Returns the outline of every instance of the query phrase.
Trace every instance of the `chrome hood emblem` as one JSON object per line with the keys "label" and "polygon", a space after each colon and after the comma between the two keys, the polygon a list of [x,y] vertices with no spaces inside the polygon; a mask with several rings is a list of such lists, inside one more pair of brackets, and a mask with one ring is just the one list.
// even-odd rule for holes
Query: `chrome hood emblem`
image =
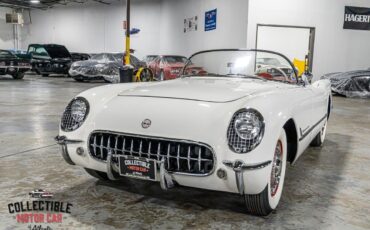
{"label": "chrome hood emblem", "polygon": [[150,119],[146,119],[144,120],[143,120],[141,124],[143,126],[141,127],[145,129],[150,127],[151,125],[151,120]]}

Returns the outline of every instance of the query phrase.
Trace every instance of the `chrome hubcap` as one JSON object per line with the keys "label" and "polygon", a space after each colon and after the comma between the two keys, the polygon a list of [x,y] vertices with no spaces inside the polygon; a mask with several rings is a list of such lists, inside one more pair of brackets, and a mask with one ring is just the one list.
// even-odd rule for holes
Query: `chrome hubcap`
{"label": "chrome hubcap", "polygon": [[274,156],[272,167],[270,183],[271,195],[272,197],[277,193],[280,181],[282,169],[283,159],[283,153],[282,144],[280,140],[279,140],[276,146]]}

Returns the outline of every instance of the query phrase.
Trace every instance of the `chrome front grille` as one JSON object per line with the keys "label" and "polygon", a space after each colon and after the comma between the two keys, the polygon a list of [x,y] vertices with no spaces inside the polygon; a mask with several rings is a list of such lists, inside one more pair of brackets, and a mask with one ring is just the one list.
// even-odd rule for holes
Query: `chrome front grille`
{"label": "chrome front grille", "polygon": [[201,143],[189,141],[150,137],[138,136],[130,134],[117,133],[105,131],[96,131],[90,135],[88,144],[90,153],[92,157],[99,160],[106,161],[109,150],[113,155],[113,162],[118,164],[118,158],[120,155],[133,156],[154,159],[158,162],[164,158],[165,168],[168,172],[199,175],[208,175],[213,171],[215,161],[213,150],[208,146]]}

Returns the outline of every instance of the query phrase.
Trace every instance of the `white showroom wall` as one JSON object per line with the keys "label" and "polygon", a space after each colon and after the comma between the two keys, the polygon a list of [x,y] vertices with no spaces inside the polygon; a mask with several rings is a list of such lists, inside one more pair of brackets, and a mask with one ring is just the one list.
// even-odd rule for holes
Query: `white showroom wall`
{"label": "white showroom wall", "polygon": [[[248,0],[189,0],[185,1],[181,0],[162,0],[160,42],[160,54],[170,54],[189,55],[195,52],[206,49],[225,48],[238,48],[246,46],[247,32],[248,4]],[[204,28],[205,12],[217,8],[217,29],[205,32]],[[193,17],[198,15],[198,30],[184,33],[184,19]]]}
{"label": "white showroom wall", "polygon": [[[32,24],[24,26],[21,32],[20,44],[23,49],[27,49],[29,43],[55,43],[65,45],[70,51],[79,52],[95,53],[100,52],[122,52],[125,46],[124,39],[123,21],[125,18],[125,2],[122,1],[111,5],[95,4],[79,4],[53,8],[45,11],[35,10],[31,10]],[[139,1],[132,1],[132,27],[141,29],[140,33],[136,35],[132,35],[131,47],[137,50],[136,55],[140,57],[149,53],[159,53],[159,26],[158,22],[160,13],[160,0],[141,0]]]}
{"label": "white showroom wall", "polygon": [[[250,0],[249,5],[248,32],[247,43],[247,47],[251,48],[255,48],[256,30],[257,24],[270,24],[283,25],[306,26],[315,27],[316,31],[314,52],[313,71],[315,79],[326,73],[333,72],[363,69],[370,67],[370,31],[348,30],[343,30],[344,10],[345,5],[351,6],[370,7],[370,0],[281,0],[277,1],[273,0]],[[284,45],[290,45],[289,41]]]}
{"label": "white showroom wall", "polygon": [[1,7],[0,8],[0,49],[12,49],[15,47],[14,44],[13,25],[9,24],[6,24],[6,20],[5,17],[6,13],[11,13],[12,11],[12,9]]}

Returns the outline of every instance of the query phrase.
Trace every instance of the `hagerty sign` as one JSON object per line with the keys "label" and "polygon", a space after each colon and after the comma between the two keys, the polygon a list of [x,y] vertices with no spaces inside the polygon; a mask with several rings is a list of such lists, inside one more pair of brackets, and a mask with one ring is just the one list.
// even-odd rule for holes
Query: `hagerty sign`
{"label": "hagerty sign", "polygon": [[343,28],[346,29],[366,30],[370,30],[370,8],[358,7],[349,6],[345,6],[344,23]]}

